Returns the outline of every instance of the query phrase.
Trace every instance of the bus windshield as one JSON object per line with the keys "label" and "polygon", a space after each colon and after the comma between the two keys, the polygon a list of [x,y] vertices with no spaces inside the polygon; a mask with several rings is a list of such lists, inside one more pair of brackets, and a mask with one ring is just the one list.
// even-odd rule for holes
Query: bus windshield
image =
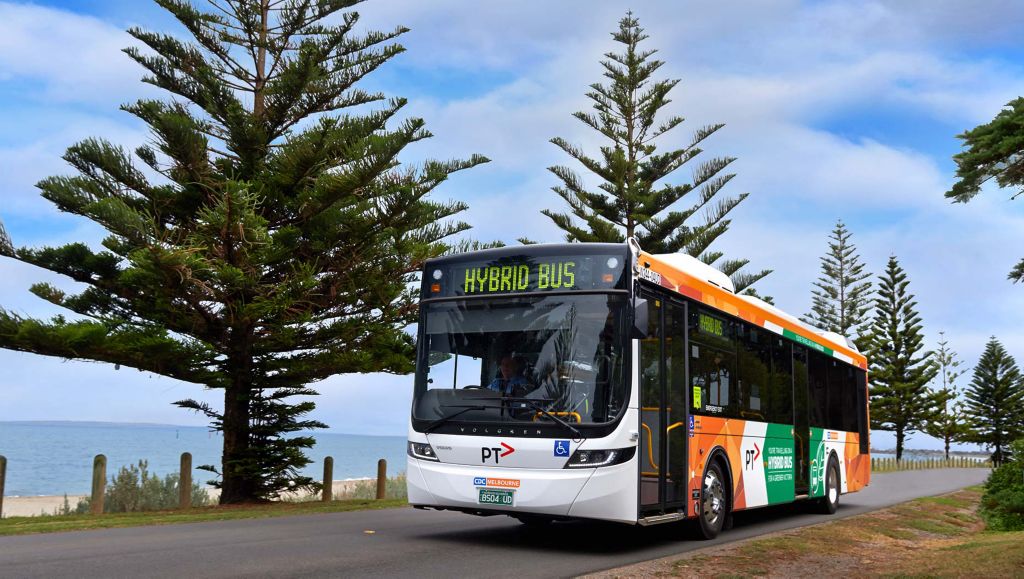
{"label": "bus windshield", "polygon": [[571,295],[562,294],[444,301],[423,304],[421,339],[413,414],[417,420],[439,421],[451,416],[451,422],[495,423],[543,423],[558,419],[571,424],[598,424],[613,421],[627,402],[623,356],[625,297],[607,294]]}

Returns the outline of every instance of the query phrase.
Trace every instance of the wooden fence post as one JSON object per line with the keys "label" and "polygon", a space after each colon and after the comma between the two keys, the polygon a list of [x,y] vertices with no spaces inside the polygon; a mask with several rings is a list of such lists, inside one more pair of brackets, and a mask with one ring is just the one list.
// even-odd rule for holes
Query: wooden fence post
{"label": "wooden fence post", "polygon": [[333,457],[327,456],[324,460],[323,478],[322,501],[327,502],[333,500]]}
{"label": "wooden fence post", "polygon": [[7,460],[3,455],[0,455],[0,518],[4,517],[3,516],[3,503],[5,483]]}
{"label": "wooden fence post", "polygon": [[106,458],[104,454],[99,454],[94,457],[91,499],[90,505],[92,514],[99,515],[103,513],[105,494],[106,474]]}
{"label": "wooden fence post", "polygon": [[192,455],[188,452],[182,452],[180,459],[179,490],[179,509],[189,509],[192,505]]}
{"label": "wooden fence post", "polygon": [[386,495],[387,472],[387,463],[385,459],[378,460],[376,497],[379,500],[384,499]]}

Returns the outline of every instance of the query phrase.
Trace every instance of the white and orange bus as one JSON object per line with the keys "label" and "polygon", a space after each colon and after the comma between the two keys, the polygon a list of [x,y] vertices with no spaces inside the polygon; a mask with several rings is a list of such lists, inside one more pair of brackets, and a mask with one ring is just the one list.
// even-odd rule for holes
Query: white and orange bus
{"label": "white and orange bus", "polygon": [[579,517],[644,525],[695,519],[703,537],[717,536],[734,511],[797,501],[815,501],[824,512],[834,512],[842,494],[859,490],[870,482],[866,360],[848,339],[809,326],[756,298],[735,294],[728,277],[686,254],[648,255],[633,243],[534,245],[485,250],[430,260],[423,273],[415,390],[408,437],[408,498],[415,507],[454,510],[480,515],[506,514],[532,525]]}

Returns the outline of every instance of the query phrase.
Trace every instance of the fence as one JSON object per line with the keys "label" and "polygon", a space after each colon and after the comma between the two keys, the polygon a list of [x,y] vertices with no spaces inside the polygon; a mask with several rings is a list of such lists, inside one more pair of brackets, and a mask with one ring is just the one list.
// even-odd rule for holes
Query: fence
{"label": "fence", "polygon": [[955,456],[948,459],[942,458],[930,458],[918,460],[904,459],[897,462],[895,458],[871,458],[872,472],[883,472],[909,470],[918,470],[948,468],[992,468],[992,461],[960,456]]}
{"label": "fence", "polygon": [[[107,478],[107,460],[104,454],[94,456],[90,498],[90,512],[94,515],[103,515]],[[179,509],[192,509],[191,489],[192,485],[192,453],[185,452],[180,456],[179,489]],[[327,456],[324,461],[321,501],[333,501],[333,457]],[[387,477],[387,461],[381,458],[377,463],[376,500],[386,499]],[[4,490],[7,470],[7,458],[0,454],[0,518],[3,517]]]}

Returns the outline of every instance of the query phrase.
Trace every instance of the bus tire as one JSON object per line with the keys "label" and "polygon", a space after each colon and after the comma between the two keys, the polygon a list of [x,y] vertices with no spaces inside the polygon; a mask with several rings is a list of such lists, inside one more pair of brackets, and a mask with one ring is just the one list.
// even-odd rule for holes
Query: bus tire
{"label": "bus tire", "polygon": [[832,455],[829,460],[825,480],[824,496],[819,500],[818,507],[819,513],[831,515],[835,513],[838,507],[841,493],[841,484],[838,464],[834,455]]}
{"label": "bus tire", "polygon": [[697,514],[698,522],[698,530],[701,538],[709,540],[714,539],[720,533],[724,526],[728,513],[728,491],[729,485],[725,478],[723,470],[717,460],[711,460],[708,465],[703,478],[701,486],[700,510]]}

